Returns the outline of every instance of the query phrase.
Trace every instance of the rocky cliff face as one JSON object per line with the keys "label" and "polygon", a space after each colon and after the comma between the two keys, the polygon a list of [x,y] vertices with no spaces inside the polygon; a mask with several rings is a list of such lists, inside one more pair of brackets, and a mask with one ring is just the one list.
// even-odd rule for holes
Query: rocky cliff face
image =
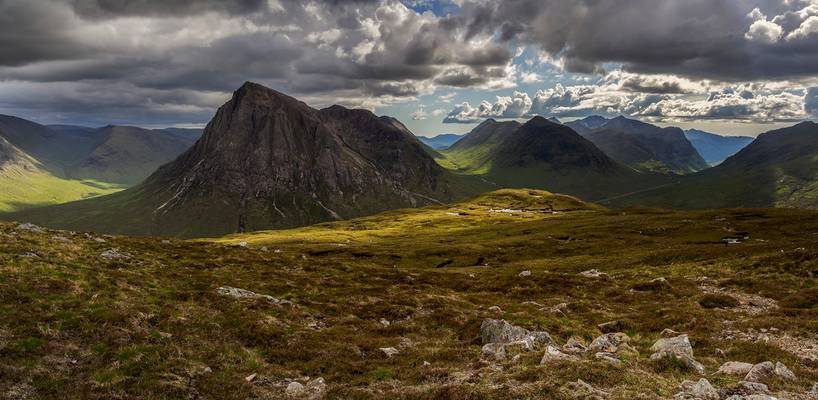
{"label": "rocky cliff face", "polygon": [[412,134],[368,111],[347,109],[337,106],[318,111],[295,99],[257,84],[245,83],[217,113],[196,145],[173,162],[164,166],[148,179],[140,190],[157,194],[162,201],[153,209],[158,224],[167,219],[196,224],[196,213],[221,215],[217,223],[225,231],[285,227],[358,216],[393,208],[411,207],[449,200],[451,195],[439,179],[443,172]]}

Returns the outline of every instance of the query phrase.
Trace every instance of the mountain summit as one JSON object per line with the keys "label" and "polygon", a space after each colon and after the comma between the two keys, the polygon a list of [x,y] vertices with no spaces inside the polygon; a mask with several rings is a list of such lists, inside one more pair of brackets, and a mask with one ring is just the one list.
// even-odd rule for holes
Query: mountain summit
{"label": "mountain summit", "polygon": [[[293,98],[258,84],[248,82],[236,91],[230,100],[219,109],[196,144],[172,162],[163,166],[141,184],[127,191],[110,196],[33,211],[27,217],[35,221],[50,222],[57,226],[121,233],[184,236],[220,235],[238,231],[290,227],[337,219],[355,217],[394,208],[412,207],[451,200],[454,196],[445,180],[448,175],[427,152],[424,146],[410,132],[365,110],[350,110],[337,105],[319,111]],[[54,219],[37,217],[53,213]]]}

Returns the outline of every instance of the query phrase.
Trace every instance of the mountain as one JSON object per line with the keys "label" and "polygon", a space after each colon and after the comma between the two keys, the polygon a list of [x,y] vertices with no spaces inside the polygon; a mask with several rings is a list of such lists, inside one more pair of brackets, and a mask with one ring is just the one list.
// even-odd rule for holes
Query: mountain
{"label": "mountain", "polygon": [[131,186],[140,182],[152,173],[160,166],[172,160],[192,146],[195,140],[184,135],[168,134],[134,127],[118,126],[107,126],[93,132],[94,140],[97,144],[92,150],[72,165],[66,167],[66,174],[69,178],[80,179],[91,179]]}
{"label": "mountain", "polygon": [[592,142],[612,158],[637,170],[676,174],[684,174],[699,171],[709,166],[687,139],[683,131],[678,128],[662,128],[636,120],[620,117],[608,119],[598,116],[592,116],[582,120],[572,121],[567,124]]}
{"label": "mountain", "polygon": [[550,121],[540,117],[536,117],[521,125],[514,121],[500,122],[490,119],[482,123],[450,148],[441,153],[447,158],[441,163],[463,174],[475,175],[500,187],[530,187],[574,195],[593,201],[665,183],[665,178],[654,174],[641,174],[614,161],[589,141],[567,126]]}
{"label": "mountain", "polygon": [[688,140],[696,149],[706,162],[712,165],[718,164],[739,151],[752,142],[755,138],[743,136],[723,136],[694,129],[685,130],[685,136]]}
{"label": "mountain", "polygon": [[436,150],[443,150],[448,148],[463,137],[465,135],[455,134],[442,134],[432,137],[427,137],[419,136],[418,139],[432,148]]}
{"label": "mountain", "polygon": [[13,148],[29,165],[25,168],[5,169],[0,172],[0,177],[4,183],[5,195],[0,194],[0,210],[13,210],[77,200],[109,193],[139,183],[163,164],[167,163],[186,150],[198,139],[200,130],[180,129],[147,130],[142,128],[113,126],[95,128],[67,125],[56,125],[46,126],[12,116],[0,115],[0,137],[5,143],[5,148]]}
{"label": "mountain", "polygon": [[394,208],[413,207],[452,200],[465,194],[459,180],[439,166],[413,134],[390,121],[363,110],[351,110],[338,106],[317,110],[295,99],[249,81],[234,93],[232,99],[220,108],[205,129],[202,137],[195,145],[172,162],[161,167],[141,184],[122,192],[99,198],[13,214],[9,218],[36,222],[58,227],[140,235],[168,235],[186,237],[217,235],[239,231],[299,226],[322,221],[360,216]]}
{"label": "mountain", "polygon": [[693,175],[683,177],[674,185],[618,199],[616,203],[620,205],[643,205],[663,207],[701,209],[705,208],[778,207],[818,208],[818,123],[804,122],[794,126],[764,133],[743,149],[717,166]]}

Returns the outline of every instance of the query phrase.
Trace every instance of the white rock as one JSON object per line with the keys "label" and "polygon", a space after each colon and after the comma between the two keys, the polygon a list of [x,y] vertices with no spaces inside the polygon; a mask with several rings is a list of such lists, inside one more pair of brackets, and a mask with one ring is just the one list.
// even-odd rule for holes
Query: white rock
{"label": "white rock", "polygon": [[592,278],[605,278],[609,277],[609,275],[596,269],[590,269],[592,270],[587,270],[580,273],[580,275],[585,277]]}
{"label": "white rock", "polygon": [[783,379],[788,380],[796,380],[795,374],[781,362],[777,362],[775,366],[775,370],[774,371],[777,376]]}
{"label": "white rock", "polygon": [[380,348],[381,351],[389,358],[393,357],[395,355],[399,354],[399,350],[393,347],[388,347],[386,348]]}
{"label": "white rock", "polygon": [[292,305],[293,303],[287,300],[278,299],[268,295],[263,295],[244,289],[226,286],[217,288],[217,292],[221,295],[238,299],[264,299],[274,304],[281,305]]}
{"label": "white rock", "polygon": [[531,275],[531,271],[527,270],[521,272],[517,275],[520,277],[530,277]]}
{"label": "white rock", "polygon": [[718,400],[720,396],[718,392],[710,383],[707,379],[701,378],[698,382],[694,382],[687,380],[683,381],[680,387],[681,391],[674,396],[675,399],[686,399],[709,400]]}
{"label": "white rock", "polygon": [[555,347],[548,345],[545,350],[545,352],[541,360],[540,364],[546,364],[550,362],[556,361],[567,360],[576,360],[577,357],[570,355],[564,353]]}
{"label": "white rock", "polygon": [[484,358],[491,359],[495,361],[504,361],[507,357],[505,350],[505,343],[486,343],[482,348],[482,355]]}
{"label": "white rock", "polygon": [[488,308],[488,311],[496,313],[501,313],[503,312],[501,308],[498,306],[492,306]]}
{"label": "white rock", "polygon": [[621,364],[621,360],[618,359],[615,355],[615,354],[607,352],[598,352],[596,353],[595,354],[595,358],[601,360],[606,361],[612,364],[617,365]]}
{"label": "white rock", "polygon": [[674,358],[684,363],[689,368],[694,370],[700,374],[704,374],[705,370],[704,366],[693,358],[693,350],[687,335],[680,335],[675,337],[659,339],[650,349],[653,353],[650,357],[651,360],[659,360],[668,357]]}
{"label": "white rock", "polygon": [[631,340],[626,334],[619,332],[614,333],[610,333],[602,335],[596,338],[588,347],[589,351],[614,353],[617,352],[618,348],[621,344],[627,343]]}
{"label": "white rock", "polygon": [[285,391],[286,394],[291,397],[299,396],[305,393],[306,389],[304,385],[298,382],[292,381],[294,382],[289,383]]}
{"label": "white rock", "polygon": [[753,368],[753,364],[744,362],[730,361],[721,365],[718,370],[713,374],[718,375],[730,375],[745,376]]}
{"label": "white rock", "polygon": [[131,258],[130,255],[120,252],[117,248],[114,248],[103,251],[99,256],[104,259],[109,260],[127,259]]}
{"label": "white rock", "polygon": [[244,381],[250,382],[252,381],[256,378],[257,374],[255,373],[252,374],[244,378],[246,380]]}
{"label": "white rock", "polygon": [[16,228],[18,230],[23,230],[38,233],[43,232],[43,228],[31,223],[21,223],[23,224],[19,224]]}

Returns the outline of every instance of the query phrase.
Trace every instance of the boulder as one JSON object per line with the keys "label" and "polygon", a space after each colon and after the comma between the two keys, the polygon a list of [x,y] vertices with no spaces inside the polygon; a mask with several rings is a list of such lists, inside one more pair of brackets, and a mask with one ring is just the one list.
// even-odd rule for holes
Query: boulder
{"label": "boulder", "polygon": [[291,397],[296,397],[305,394],[306,390],[305,386],[298,382],[292,381],[294,382],[289,383],[285,390],[286,394]]}
{"label": "boulder", "polygon": [[319,377],[309,381],[306,386],[306,390],[309,394],[311,399],[319,399],[323,397],[325,392],[326,392],[327,386],[324,379],[321,377]]}
{"label": "boulder", "polygon": [[762,382],[773,377],[777,377],[786,380],[795,380],[796,378],[793,372],[786,367],[783,363],[778,362],[774,365],[770,360],[754,365],[747,374],[744,379],[745,381],[752,382]]}
{"label": "boulder", "polygon": [[693,358],[693,350],[687,335],[678,335],[680,336],[658,339],[650,349],[653,353],[650,357],[651,360],[660,360],[668,357],[673,358],[682,362],[690,369],[694,370],[700,374],[704,374],[705,370],[704,366]]}
{"label": "boulder", "polygon": [[631,340],[626,334],[619,332],[614,333],[609,333],[598,337],[588,346],[588,350],[598,352],[616,353],[620,345],[627,343]]}
{"label": "boulder", "polygon": [[532,273],[528,270],[526,270],[521,272],[520,272],[518,276],[521,277],[530,277]]}
{"label": "boulder", "polygon": [[796,380],[796,376],[790,369],[780,362],[776,362],[775,369],[775,375],[782,379],[787,380]]}
{"label": "boulder", "polygon": [[238,299],[263,299],[268,301],[271,303],[279,305],[292,305],[293,303],[287,300],[278,299],[268,295],[263,295],[244,289],[226,286],[217,288],[217,293],[221,295]]}
{"label": "boulder", "polygon": [[548,345],[545,350],[543,357],[540,363],[545,364],[556,361],[571,360],[575,360],[578,358],[575,356],[566,354],[562,352],[554,346]]}
{"label": "boulder", "polygon": [[388,358],[394,357],[392,356],[399,354],[399,350],[393,347],[389,347],[385,348],[381,348],[378,350],[382,351]]}
{"label": "boulder", "polygon": [[495,313],[501,313],[504,311],[498,306],[492,306],[488,308],[488,311]]}
{"label": "boulder", "polygon": [[581,354],[587,352],[587,347],[582,339],[575,336],[571,336],[568,340],[564,346],[562,347],[562,351],[566,353],[573,354]]}
{"label": "boulder", "polygon": [[526,340],[530,342],[534,348],[544,345],[549,345],[554,343],[548,332],[538,331],[530,331],[524,328],[512,325],[504,320],[486,319],[481,323],[481,339],[484,344],[491,343],[507,343]]}
{"label": "boulder", "polygon": [[707,379],[701,378],[699,381],[695,382],[687,380],[683,381],[680,386],[680,392],[675,395],[673,399],[717,400],[720,398],[719,393],[710,383]]}
{"label": "boulder", "polygon": [[753,368],[753,364],[742,362],[730,361],[721,365],[718,370],[713,374],[718,375],[728,375],[745,376]]}
{"label": "boulder", "polygon": [[482,348],[482,354],[483,358],[490,359],[496,361],[501,361],[506,360],[507,356],[504,343],[486,343]]}
{"label": "boulder", "polygon": [[600,271],[596,269],[590,269],[592,270],[587,270],[580,273],[581,276],[589,278],[609,278],[610,276],[606,273]]}

